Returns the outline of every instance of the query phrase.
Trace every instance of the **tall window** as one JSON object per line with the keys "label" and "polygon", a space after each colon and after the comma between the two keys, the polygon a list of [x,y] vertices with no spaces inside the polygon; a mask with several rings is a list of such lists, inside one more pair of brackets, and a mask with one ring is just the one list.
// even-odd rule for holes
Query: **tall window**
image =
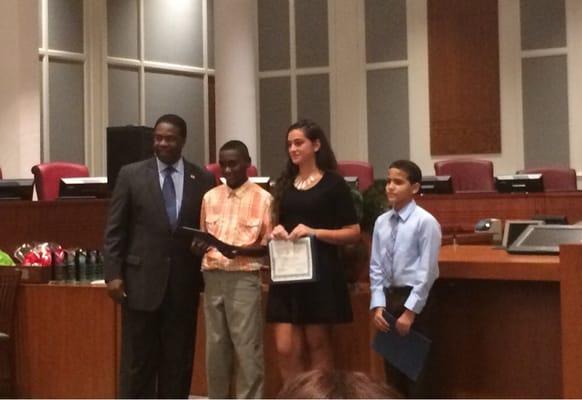
{"label": "tall window", "polygon": [[213,53],[208,45],[212,38],[206,34],[212,10],[212,1],[192,0],[188,1],[146,0],[107,0],[108,33],[108,74],[109,126],[136,124],[152,126],[160,115],[167,113],[176,113],[186,120],[189,132],[184,153],[186,157],[199,163],[206,162],[208,137],[208,79],[213,73],[213,60],[208,56]]}
{"label": "tall window", "polygon": [[[261,160],[262,172],[278,175],[284,155],[284,131],[291,121],[304,117],[312,118],[322,125],[334,143],[338,157],[343,157],[340,153],[368,155],[378,174],[383,174],[387,159],[408,157],[409,153],[408,80],[406,0],[359,0],[362,4],[349,4],[332,0],[258,0],[260,125]],[[333,131],[334,126],[343,136],[367,135],[367,149],[346,149]],[[348,131],[341,125],[346,113],[353,113],[352,130]],[[346,30],[358,35],[358,40],[341,42]],[[344,78],[347,85],[354,90],[353,97],[342,88]],[[345,62],[340,56],[357,58],[357,63]],[[337,97],[341,91],[349,100]],[[350,137],[350,141],[357,145],[358,141]]]}
{"label": "tall window", "polygon": [[284,140],[284,133],[289,124],[299,118],[310,118],[320,124],[326,133],[330,136],[330,85],[328,15],[328,0],[258,0],[259,28],[259,79],[261,168],[265,175],[277,176],[283,166],[281,160],[285,159]]}
{"label": "tall window", "polygon": [[408,158],[410,154],[408,76],[406,6],[406,0],[365,0],[366,61],[368,141],[368,158],[373,167],[377,177],[384,177],[387,161],[403,158]]}
{"label": "tall window", "polygon": [[87,60],[84,36],[84,27],[83,2],[75,0],[42,0],[39,8],[42,28],[39,37],[39,53],[42,81],[42,138],[41,145],[43,161],[56,161],[61,160],[84,163],[86,158],[85,139],[85,83],[87,67]]}
{"label": "tall window", "polygon": [[[62,160],[85,163],[95,155],[104,154],[105,126],[136,125],[152,125],[159,116],[165,113],[174,113],[183,117],[188,125],[188,139],[183,153],[188,159],[203,164],[208,158],[209,130],[213,117],[209,116],[209,88],[213,87],[213,69],[212,0],[111,0],[100,2],[72,0],[39,0],[41,4],[41,31],[39,53],[42,69],[43,161]],[[100,101],[106,111],[95,116],[89,112]],[[100,140],[89,140],[95,127]],[[105,173],[102,162],[100,170],[91,173]],[[101,148],[93,148],[92,143],[97,143]]]}
{"label": "tall window", "polygon": [[567,61],[568,53],[567,46],[565,0],[521,0],[520,5],[522,65],[524,144],[525,167],[536,167],[550,165],[570,166]]}

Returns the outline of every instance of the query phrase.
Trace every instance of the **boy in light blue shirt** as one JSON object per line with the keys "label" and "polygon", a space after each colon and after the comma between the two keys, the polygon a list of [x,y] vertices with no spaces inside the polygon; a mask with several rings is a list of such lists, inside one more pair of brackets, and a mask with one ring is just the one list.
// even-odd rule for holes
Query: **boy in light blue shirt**
{"label": "boy in light blue shirt", "polygon": [[[370,280],[372,321],[378,330],[385,331],[391,329],[383,314],[388,310],[396,319],[395,328],[399,335],[407,335],[412,326],[421,331],[426,331],[426,321],[429,307],[426,307],[431,287],[438,276],[438,257],[441,244],[441,226],[431,214],[416,204],[414,197],[419,191],[423,173],[416,164],[408,160],[398,160],[389,165],[386,192],[392,209],[378,217],[374,227],[370,265]],[[415,384],[400,372],[385,363],[387,382],[406,395],[418,396],[423,389],[421,379]]]}

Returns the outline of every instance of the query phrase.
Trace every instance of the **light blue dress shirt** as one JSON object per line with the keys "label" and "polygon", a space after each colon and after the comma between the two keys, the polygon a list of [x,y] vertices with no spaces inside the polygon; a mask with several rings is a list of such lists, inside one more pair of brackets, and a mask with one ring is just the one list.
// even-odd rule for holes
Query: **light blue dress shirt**
{"label": "light blue dress shirt", "polygon": [[413,200],[397,212],[399,221],[397,226],[394,249],[392,254],[388,254],[388,248],[393,229],[390,219],[395,212],[391,210],[383,214],[376,220],[373,233],[370,266],[371,309],[387,306],[383,288],[411,286],[412,290],[404,305],[408,309],[419,315],[425,305],[432,285],[439,275],[438,264],[438,259],[441,243],[441,232],[440,225],[432,215],[418,205]]}
{"label": "light blue dress shirt", "polygon": [[[184,171],[184,163],[181,157],[177,162],[171,165],[175,170],[172,174],[172,181],[173,181],[176,194],[176,204],[177,218],[179,217],[183,195]],[[165,169],[169,166],[161,161],[156,157],[160,186],[161,190],[163,187],[163,183],[165,176]]]}

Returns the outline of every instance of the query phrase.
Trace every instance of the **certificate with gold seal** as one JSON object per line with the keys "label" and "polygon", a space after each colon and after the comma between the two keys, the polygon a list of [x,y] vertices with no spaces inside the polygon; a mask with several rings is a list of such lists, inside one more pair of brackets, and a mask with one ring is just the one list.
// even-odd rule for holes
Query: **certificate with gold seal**
{"label": "certificate with gold seal", "polygon": [[272,240],[269,244],[269,253],[271,265],[271,278],[274,283],[285,283],[308,282],[317,280],[317,268],[315,254],[315,238],[308,236],[293,241],[287,240]]}

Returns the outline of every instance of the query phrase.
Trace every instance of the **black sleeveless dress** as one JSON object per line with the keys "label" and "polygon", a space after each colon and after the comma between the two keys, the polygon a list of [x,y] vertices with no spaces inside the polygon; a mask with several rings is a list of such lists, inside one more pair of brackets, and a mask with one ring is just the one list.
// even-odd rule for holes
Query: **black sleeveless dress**
{"label": "black sleeveless dress", "polygon": [[[352,310],[343,266],[338,254],[338,246],[316,240],[316,252],[319,278],[316,282],[281,284],[271,284],[268,295],[266,318],[268,322],[278,322],[300,324],[344,323],[352,321]],[[326,172],[318,183],[312,188],[302,191],[292,187],[281,198],[279,221],[289,233],[300,223],[316,229],[335,229],[358,223],[357,217],[349,188],[342,177],[334,172]]]}

